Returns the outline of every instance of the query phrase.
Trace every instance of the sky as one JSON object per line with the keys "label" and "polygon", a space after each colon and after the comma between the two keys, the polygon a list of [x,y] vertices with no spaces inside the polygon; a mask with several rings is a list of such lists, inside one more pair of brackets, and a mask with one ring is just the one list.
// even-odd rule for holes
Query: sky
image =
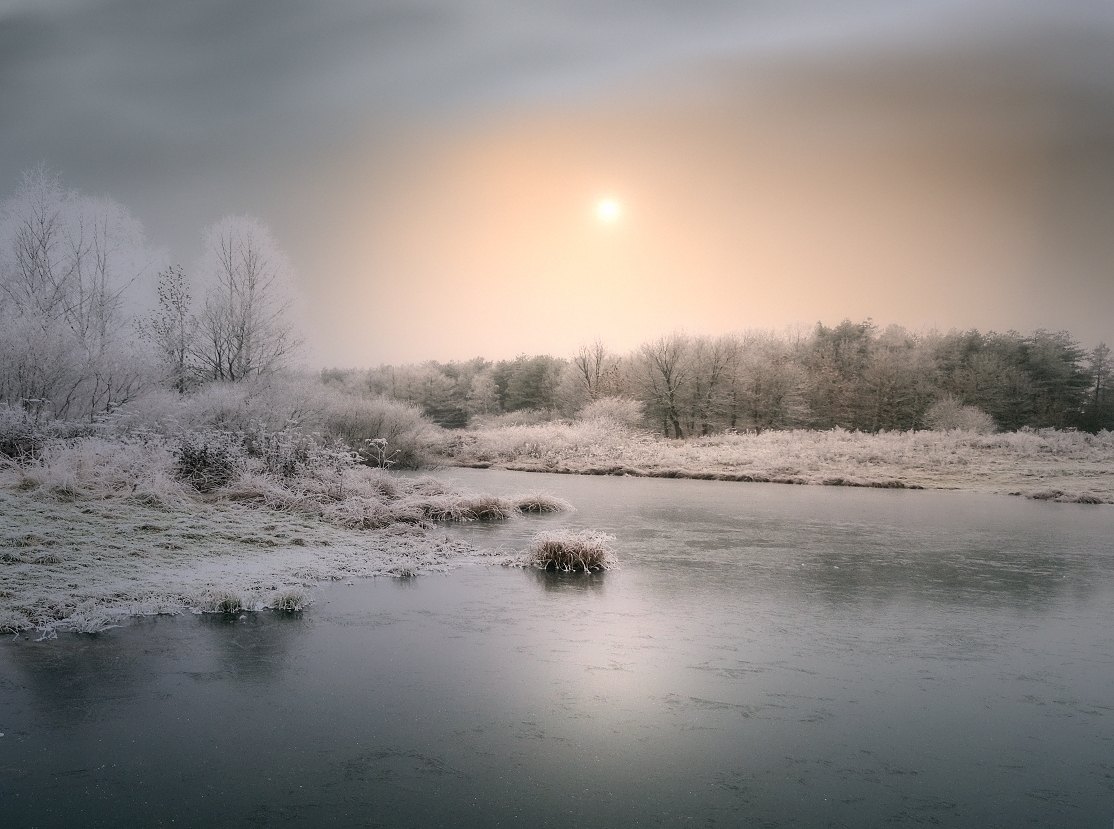
{"label": "sky", "polygon": [[226,214],[251,214],[268,225],[294,263],[311,366],[348,366],[545,353],[564,356],[598,337],[619,352],[673,329],[708,334],[865,320],[922,329],[1067,330],[1086,346],[1114,341],[1114,1],[1064,2],[612,0],[527,3],[505,0],[142,2],[135,0],[0,0],[0,195],[14,192],[23,171],[44,162],[72,188],[120,200],[144,223],[149,240],[190,271],[201,255],[201,230]]}

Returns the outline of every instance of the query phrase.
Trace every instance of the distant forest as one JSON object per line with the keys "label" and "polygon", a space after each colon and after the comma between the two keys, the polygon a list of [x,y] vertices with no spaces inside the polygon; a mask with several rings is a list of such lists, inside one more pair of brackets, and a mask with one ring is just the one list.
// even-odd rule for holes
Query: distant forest
{"label": "distant forest", "polygon": [[654,339],[625,355],[613,353],[600,341],[581,348],[571,360],[541,354],[493,363],[480,358],[468,361],[381,367],[369,370],[325,370],[323,380],[362,394],[380,395],[418,406],[431,419],[446,428],[463,428],[474,422],[524,422],[551,417],[571,417],[591,402],[618,397],[641,404],[645,424],[674,439],[726,431],[838,427],[869,432],[986,425],[987,429],[1072,428],[1093,432],[1114,428],[1114,399],[1109,390],[1111,351],[1104,343],[1087,352],[1067,332],[999,333],[961,332],[913,334],[896,325],[880,330],[873,323],[844,321],[833,327],[820,324],[805,334],[779,336],[761,331],[713,337],[676,333]]}

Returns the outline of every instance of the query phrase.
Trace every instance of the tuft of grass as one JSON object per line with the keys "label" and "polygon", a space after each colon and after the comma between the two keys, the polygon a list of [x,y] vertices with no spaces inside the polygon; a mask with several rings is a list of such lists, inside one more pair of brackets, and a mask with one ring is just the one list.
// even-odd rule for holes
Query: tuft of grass
{"label": "tuft of grass", "polygon": [[414,499],[411,503],[417,506],[425,517],[432,521],[469,521],[506,520],[516,513],[515,503],[508,499],[489,495],[458,495],[441,495]]}
{"label": "tuft of grass", "polygon": [[618,568],[618,560],[613,548],[614,537],[597,531],[585,530],[580,532],[566,531],[547,531],[536,534],[525,552],[527,564],[542,569],[566,572],[591,572]]}
{"label": "tuft of grass", "polygon": [[554,513],[573,510],[572,505],[566,500],[545,492],[535,490],[514,498],[514,506],[519,512],[528,513]]}
{"label": "tuft of grass", "polygon": [[288,612],[297,612],[301,611],[310,603],[310,599],[302,589],[298,588],[294,588],[281,593],[276,597],[272,608],[277,611]]}
{"label": "tuft of grass", "polygon": [[1086,504],[1101,504],[1105,502],[1099,497],[1090,493],[1084,493],[1077,496],[1074,500],[1075,503]]}
{"label": "tuft of grass", "polygon": [[242,598],[233,592],[223,591],[214,596],[213,601],[213,612],[228,614],[234,614],[239,613],[244,610],[244,606]]}
{"label": "tuft of grass", "polygon": [[511,517],[516,509],[514,504],[507,499],[501,497],[489,495],[477,495],[461,499],[460,504],[463,515],[463,520],[505,520]]}

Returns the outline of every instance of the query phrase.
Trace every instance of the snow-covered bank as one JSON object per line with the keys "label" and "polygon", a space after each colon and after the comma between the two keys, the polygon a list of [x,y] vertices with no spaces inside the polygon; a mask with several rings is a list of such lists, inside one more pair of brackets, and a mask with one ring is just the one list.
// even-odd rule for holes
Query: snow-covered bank
{"label": "snow-covered bank", "polygon": [[310,603],[318,583],[376,576],[403,576],[439,570],[470,561],[493,561],[492,555],[419,526],[398,524],[384,530],[360,531],[333,525],[319,518],[226,502],[154,507],[138,499],[64,500],[8,489],[0,491],[3,529],[0,533],[0,630],[100,630],[125,616],[192,611],[298,609]]}
{"label": "snow-covered bank", "polygon": [[767,431],[760,434],[724,434],[685,440],[670,440],[625,428],[616,422],[598,421],[515,426],[458,433],[439,449],[444,463],[463,466],[491,466],[526,471],[694,478],[805,484],[950,489],[1021,495],[1036,499],[1114,504],[1114,434],[1105,431],[1095,435],[1073,431],[1031,430],[985,435],[959,431],[886,432],[874,434],[836,430]]}
{"label": "snow-covered bank", "polygon": [[[324,454],[284,475],[253,458],[240,458],[226,481],[200,492],[183,471],[181,450],[176,453],[161,439],[124,440],[90,437],[47,444],[34,458],[0,467],[0,630],[101,630],[124,616],[187,611],[297,610],[309,603],[319,582],[384,575],[402,577],[446,568],[466,562],[500,560],[498,556],[449,539],[436,528],[439,520],[501,520],[518,514],[567,508],[567,503],[540,493],[502,497],[465,492],[432,477],[402,478],[350,462],[344,454]],[[209,470],[223,468],[217,445],[211,443],[206,456]]]}

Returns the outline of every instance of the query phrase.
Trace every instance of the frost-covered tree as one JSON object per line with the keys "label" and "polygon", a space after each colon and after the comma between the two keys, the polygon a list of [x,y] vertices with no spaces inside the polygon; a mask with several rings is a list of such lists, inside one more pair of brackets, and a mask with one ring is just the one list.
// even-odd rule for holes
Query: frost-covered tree
{"label": "frost-covered tree", "polygon": [[738,370],[741,344],[736,335],[724,335],[717,337],[694,337],[691,342],[690,369],[686,418],[690,434],[709,435],[729,408],[729,392]]}
{"label": "frost-covered tree", "polygon": [[493,375],[501,408],[506,413],[525,409],[544,410],[554,410],[558,408],[558,393],[565,364],[564,360],[545,355],[531,357],[522,354],[513,361],[501,361],[494,366]]}
{"label": "frost-covered tree", "polygon": [[1114,397],[1110,390],[1110,380],[1114,362],[1111,357],[1111,350],[1105,343],[1101,343],[1088,354],[1089,371],[1092,378],[1092,385],[1088,393],[1084,417],[1084,427],[1091,431],[1097,431],[1101,429],[1114,429]]}
{"label": "frost-covered tree", "polygon": [[63,188],[56,175],[42,166],[25,174],[16,194],[0,206],[0,399],[10,405],[48,411],[59,417],[94,417],[133,399],[146,384],[148,373],[133,345],[131,320],[124,300],[127,289],[154,266],[155,256],[147,247],[141,225],[124,207],[108,198],[92,198]]}
{"label": "frost-covered tree", "polygon": [[216,380],[238,381],[255,376],[270,374],[286,366],[302,345],[293,321],[294,291],[292,267],[268,229],[258,220],[248,216],[234,217],[229,216],[210,226],[204,233],[204,252],[200,272],[206,283],[205,301],[199,319],[199,334],[195,356],[206,377]]}
{"label": "frost-covered tree", "polygon": [[638,351],[636,358],[643,386],[643,398],[652,412],[661,418],[664,433],[668,438],[669,428],[673,429],[673,437],[679,439],[684,437],[682,422],[684,415],[684,400],[692,370],[691,339],[685,334],[676,332],[643,344]]}
{"label": "frost-covered tree", "polygon": [[756,429],[757,433],[767,429],[782,428],[793,425],[806,418],[805,405],[801,389],[803,373],[793,358],[793,351],[788,342],[767,332],[748,332],[742,337],[737,368],[731,380],[728,392],[728,428]]}
{"label": "frost-covered tree", "polygon": [[582,345],[572,359],[573,375],[582,388],[585,399],[591,401],[605,397],[614,396],[620,393],[620,359],[607,348],[603,341],[597,338],[593,343]]}
{"label": "frost-covered tree", "polygon": [[165,377],[170,386],[182,394],[189,389],[197,378],[196,353],[198,349],[199,322],[192,311],[193,299],[186,276],[179,264],[164,269],[159,275],[157,288],[158,298],[158,309],[140,323],[140,336],[153,347]]}

